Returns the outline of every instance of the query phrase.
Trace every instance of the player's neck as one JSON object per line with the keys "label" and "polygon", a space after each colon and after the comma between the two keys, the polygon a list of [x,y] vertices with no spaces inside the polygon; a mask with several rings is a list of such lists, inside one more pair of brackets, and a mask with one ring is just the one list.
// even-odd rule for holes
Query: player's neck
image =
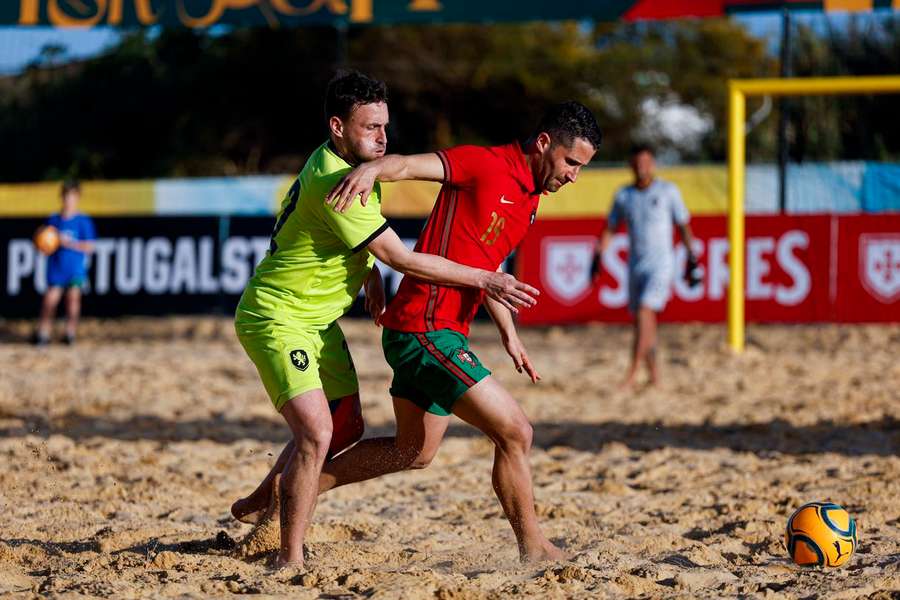
{"label": "player's neck", "polygon": [[345,147],[332,137],[329,143],[331,150],[352,167],[358,166],[359,162],[349,149]]}
{"label": "player's neck", "polygon": [[69,219],[77,214],[77,209],[68,210],[64,208],[64,209],[61,210],[60,215],[63,219]]}
{"label": "player's neck", "polygon": [[648,188],[652,185],[655,180],[655,177],[650,177],[644,180],[639,179],[635,180],[634,186],[639,190],[643,190]]}

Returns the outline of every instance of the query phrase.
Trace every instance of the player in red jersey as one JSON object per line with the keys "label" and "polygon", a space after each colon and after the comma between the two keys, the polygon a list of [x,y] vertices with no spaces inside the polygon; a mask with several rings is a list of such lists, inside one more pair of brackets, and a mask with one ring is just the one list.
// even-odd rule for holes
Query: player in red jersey
{"label": "player in red jersey", "polygon": [[[380,321],[384,324],[383,343],[386,358],[395,372],[391,388],[397,424],[396,436],[365,439],[324,465],[319,481],[320,493],[342,485],[408,469],[423,469],[430,464],[446,431],[451,412],[484,432],[496,445],[492,484],[516,536],[522,561],[562,559],[565,555],[542,534],[535,513],[529,458],[533,430],[526,416],[512,396],[495,380],[468,347],[469,324],[483,301],[519,373],[523,371],[536,383],[540,378],[517,334],[511,312],[517,312],[513,306],[458,287],[435,285],[407,275]],[[336,211],[345,211],[358,195],[367,200],[377,181],[424,180],[444,182],[439,196],[415,251],[442,256],[468,266],[496,270],[525,235],[536,213],[540,196],[575,181],[582,167],[591,160],[602,138],[596,120],[587,108],[574,101],[551,107],[527,142],[494,147],[462,146],[436,153],[407,156],[391,155],[358,165],[328,196]]]}
{"label": "player in red jersey", "polygon": [[[514,531],[522,560],[559,559],[564,555],[541,533],[535,513],[529,459],[533,430],[520,406],[468,349],[468,327],[482,301],[497,325],[505,347],[520,372],[524,370],[535,383],[539,378],[516,332],[511,313],[515,308],[486,298],[480,291],[432,284],[407,275],[382,319],[384,353],[395,374],[391,388],[397,420],[396,437],[365,440],[327,466],[320,480],[320,490],[402,469],[423,468],[430,463],[446,430],[451,412],[484,432],[496,444],[492,484]],[[357,196],[367,199],[376,181],[421,180],[442,181],[443,187],[415,250],[438,255],[468,266],[496,270],[521,241],[535,217],[540,196],[575,181],[581,168],[591,160],[601,141],[599,126],[589,110],[575,101],[552,106],[527,142],[494,147],[463,146],[432,154],[386,157],[358,166],[328,195],[336,210],[345,210]]]}

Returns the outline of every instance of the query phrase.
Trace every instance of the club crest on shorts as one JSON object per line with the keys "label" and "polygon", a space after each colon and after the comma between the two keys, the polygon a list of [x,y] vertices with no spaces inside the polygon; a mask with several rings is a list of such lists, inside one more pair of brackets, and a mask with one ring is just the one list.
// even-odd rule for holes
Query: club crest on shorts
{"label": "club crest on shorts", "polygon": [[295,368],[301,371],[305,371],[309,365],[309,358],[307,354],[303,349],[297,349],[290,352],[290,357],[291,361]]}
{"label": "club crest on shorts", "polygon": [[457,358],[460,362],[468,364],[472,367],[476,367],[477,364],[473,356],[467,351],[463,349],[458,349],[456,354]]}

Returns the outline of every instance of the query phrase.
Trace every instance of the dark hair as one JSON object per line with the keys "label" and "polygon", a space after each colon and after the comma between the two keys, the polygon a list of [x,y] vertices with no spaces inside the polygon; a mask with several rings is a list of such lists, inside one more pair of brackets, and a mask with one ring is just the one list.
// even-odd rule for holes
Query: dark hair
{"label": "dark hair", "polygon": [[61,188],[61,196],[65,197],[68,193],[73,191],[80,192],[80,183],[75,179],[67,179],[63,181]]}
{"label": "dark hair", "polygon": [[387,102],[388,93],[385,83],[369,77],[357,71],[339,71],[327,86],[325,105],[325,117],[326,121],[334,115],[346,121],[355,106],[383,102]]}
{"label": "dark hair", "polygon": [[640,154],[645,152],[650,154],[651,156],[655,157],[655,151],[654,147],[649,144],[645,143],[638,143],[633,145],[630,150],[630,156],[633,158]]}
{"label": "dark hair", "polygon": [[576,138],[581,138],[587,141],[593,146],[595,151],[599,148],[602,138],[601,130],[592,112],[584,105],[575,101],[569,101],[554,105],[547,109],[534,132],[533,138],[542,132],[548,133],[553,143],[571,147]]}

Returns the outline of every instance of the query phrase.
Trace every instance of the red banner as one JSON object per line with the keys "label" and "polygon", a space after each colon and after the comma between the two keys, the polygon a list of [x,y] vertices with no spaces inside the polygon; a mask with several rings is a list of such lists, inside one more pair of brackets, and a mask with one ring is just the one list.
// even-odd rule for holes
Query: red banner
{"label": "red banner", "polygon": [[[900,321],[900,215],[854,216],[811,215],[803,216],[750,216],[746,223],[746,318],[752,322],[869,321]],[[594,244],[605,223],[602,219],[548,219],[537,221],[519,249],[517,262],[520,278],[542,291],[538,307],[519,314],[523,324],[571,323],[594,320],[629,322],[628,302],[627,233],[617,233],[608,252],[604,254],[603,273],[597,282],[590,281],[589,270]],[[692,288],[682,278],[686,256],[683,245],[676,245],[672,297],[661,316],[662,321],[725,322],[729,274],[728,259],[729,249],[725,216],[693,218],[694,252],[700,261],[701,283]]]}

